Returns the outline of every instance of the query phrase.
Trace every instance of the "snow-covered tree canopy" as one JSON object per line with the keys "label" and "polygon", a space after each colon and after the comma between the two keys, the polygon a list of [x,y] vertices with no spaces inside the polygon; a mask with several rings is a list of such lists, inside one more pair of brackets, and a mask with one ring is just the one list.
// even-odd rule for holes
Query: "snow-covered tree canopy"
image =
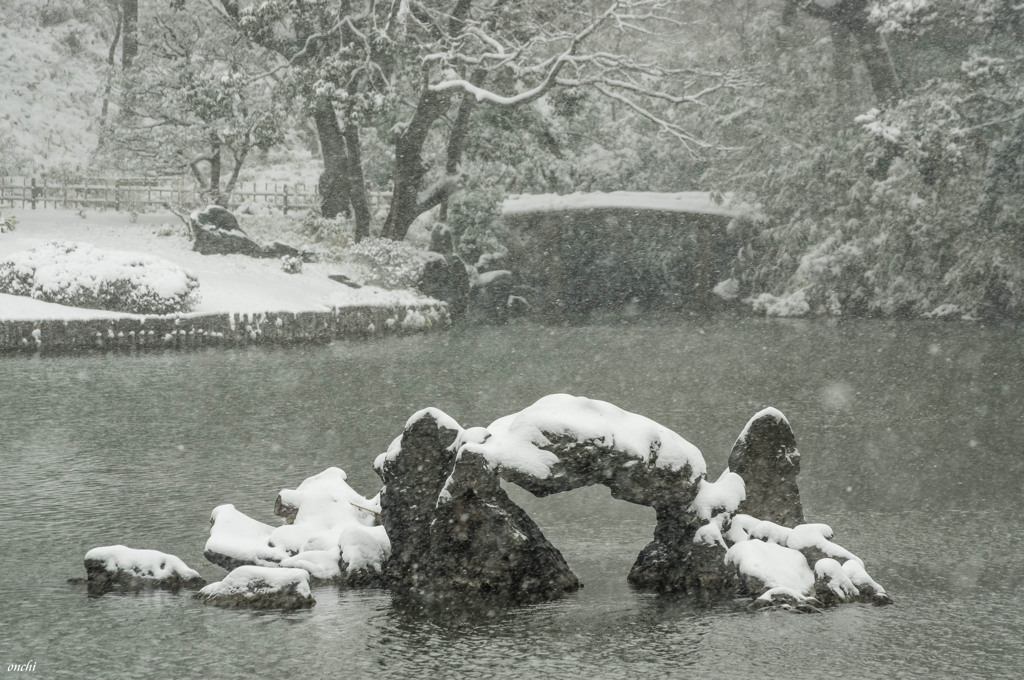
{"label": "snow-covered tree canopy", "polygon": [[[340,112],[339,134],[346,134],[347,163],[358,163],[358,126],[387,126],[394,145],[394,198],[382,235],[401,240],[415,217],[443,202],[457,186],[471,113],[478,103],[507,109],[535,102],[554,89],[590,89],[621,104],[627,111],[652,123],[693,152],[712,144],[676,120],[671,107],[705,104],[715,93],[735,87],[737,79],[732,73],[689,68],[670,68],[640,49],[640,38],[678,27],[683,21],[676,4],[660,0],[611,0],[582,3],[515,3],[504,0],[394,0],[390,2],[335,0],[266,0],[255,4],[221,0],[224,11],[255,42],[275,51],[286,60],[280,66],[314,113],[327,105]],[[318,119],[326,166],[329,142]],[[432,153],[439,156],[432,169],[425,156]],[[444,128],[443,140],[435,139],[438,127]]]}

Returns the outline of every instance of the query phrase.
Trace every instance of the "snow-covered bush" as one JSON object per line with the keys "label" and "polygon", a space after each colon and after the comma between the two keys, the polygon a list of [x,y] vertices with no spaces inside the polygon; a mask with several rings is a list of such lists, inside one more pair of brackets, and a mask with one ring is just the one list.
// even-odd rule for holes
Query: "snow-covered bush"
{"label": "snow-covered bush", "polygon": [[39,300],[72,306],[142,314],[164,314],[187,311],[199,300],[199,282],[195,275],[168,261],[149,255],[99,249],[87,244],[54,241],[29,250],[13,254],[0,263],[0,292],[31,297]]}
{"label": "snow-covered bush", "polygon": [[0,233],[4,233],[14,231],[18,221],[16,217],[12,215],[4,216],[0,210]]}
{"label": "snow-covered bush", "polygon": [[323,217],[315,211],[311,210],[302,218],[301,233],[316,243],[324,242],[329,245],[344,247],[352,241],[353,224],[348,219],[342,216],[332,219]]}
{"label": "snow-covered bush", "polygon": [[291,255],[285,255],[281,257],[282,269],[285,273],[296,274],[301,273],[303,265],[303,260],[299,257]]}
{"label": "snow-covered bush", "polygon": [[428,252],[409,243],[380,238],[368,238],[350,247],[347,252],[350,257],[368,267],[367,281],[373,284],[392,289],[415,287],[423,270],[424,264],[430,256]]}

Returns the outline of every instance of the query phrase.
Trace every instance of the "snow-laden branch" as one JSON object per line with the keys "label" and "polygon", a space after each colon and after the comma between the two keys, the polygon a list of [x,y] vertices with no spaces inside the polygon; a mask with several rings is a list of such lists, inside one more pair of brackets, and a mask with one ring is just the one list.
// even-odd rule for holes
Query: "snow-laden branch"
{"label": "snow-laden branch", "polygon": [[554,85],[554,79],[546,80],[533,88],[511,96],[504,96],[475,85],[464,79],[454,79],[428,86],[431,91],[442,91],[452,89],[459,89],[475,97],[477,101],[483,101],[502,106],[515,106],[535,100],[542,96]]}
{"label": "snow-laden branch", "polygon": [[1014,122],[1024,117],[1024,107],[1005,117],[991,120],[966,128],[960,128],[953,131],[955,135],[966,135],[979,130]]}
{"label": "snow-laden branch", "polygon": [[463,78],[453,78],[427,86],[429,90],[437,92],[453,89],[459,89],[475,97],[477,101],[483,101],[502,106],[516,106],[536,100],[555,86],[557,77],[566,64],[571,62],[581,44],[613,16],[617,8],[622,4],[620,0],[615,0],[608,9],[587,26],[573,36],[567,48],[561,53],[543,62],[547,67],[547,74],[539,84],[525,91],[509,96],[501,95],[476,85]]}
{"label": "snow-laden branch", "polygon": [[695,136],[679,126],[658,116],[648,109],[640,105],[628,97],[610,90],[600,84],[594,84],[595,89],[608,98],[621,102],[640,116],[652,122],[682,143],[685,148],[692,154],[696,155],[692,148],[696,147],[704,149],[717,148],[712,144]]}

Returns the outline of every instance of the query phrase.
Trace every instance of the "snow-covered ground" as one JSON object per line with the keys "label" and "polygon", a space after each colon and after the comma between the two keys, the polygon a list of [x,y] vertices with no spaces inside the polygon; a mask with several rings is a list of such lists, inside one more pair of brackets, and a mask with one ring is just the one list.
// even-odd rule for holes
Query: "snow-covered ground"
{"label": "snow-covered ground", "polygon": [[[344,263],[321,262],[304,264],[301,273],[291,274],[282,271],[280,260],[252,258],[240,255],[205,256],[192,251],[183,223],[170,213],[140,214],[134,224],[128,214],[113,212],[88,212],[84,218],[72,210],[3,209],[18,219],[17,230],[0,234],[0,261],[12,254],[55,240],[87,243],[100,248],[155,255],[177,264],[194,273],[199,278],[199,301],[191,314],[329,311],[333,308],[368,305],[379,306],[409,306],[424,302],[426,298],[407,290],[388,290],[367,286],[356,289],[331,280],[327,275],[344,274],[358,281],[359,269]],[[0,294],[0,320],[88,319],[131,316],[113,312],[74,308],[42,302],[25,297]],[[297,248],[305,244],[293,243]]]}

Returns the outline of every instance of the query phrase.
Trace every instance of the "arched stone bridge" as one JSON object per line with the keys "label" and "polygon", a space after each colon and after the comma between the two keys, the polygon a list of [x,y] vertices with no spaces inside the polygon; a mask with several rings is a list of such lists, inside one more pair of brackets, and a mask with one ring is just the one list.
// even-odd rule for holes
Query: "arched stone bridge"
{"label": "arched stone bridge", "polygon": [[709,192],[658,193],[652,192],[612,192],[563,195],[519,195],[505,200],[501,207],[502,218],[510,228],[509,243],[512,270],[537,291],[531,302],[549,312],[585,312],[602,307],[613,307],[629,303],[653,306],[704,308],[709,303],[714,285],[730,276],[729,265],[740,244],[735,230],[729,227],[738,218],[754,216],[753,208],[733,203],[730,195],[716,195]]}

